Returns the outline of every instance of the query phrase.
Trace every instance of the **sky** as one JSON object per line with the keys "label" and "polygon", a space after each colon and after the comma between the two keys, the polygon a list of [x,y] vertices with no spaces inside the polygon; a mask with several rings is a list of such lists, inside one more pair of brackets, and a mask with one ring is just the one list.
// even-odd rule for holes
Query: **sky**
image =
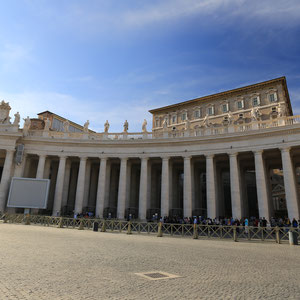
{"label": "sky", "polygon": [[9,101],[12,108],[11,117],[18,110],[23,118],[29,116],[33,118],[40,112],[48,110],[83,125],[86,120],[90,120],[90,128],[98,132],[103,132],[105,120],[109,120],[111,132],[122,132],[125,119],[129,121],[129,132],[139,132],[145,117],[148,122],[148,129],[151,129],[151,115],[148,110],[215,93],[279,77],[286,76],[294,114],[300,114],[300,0],[112,0],[0,0],[0,100]]}

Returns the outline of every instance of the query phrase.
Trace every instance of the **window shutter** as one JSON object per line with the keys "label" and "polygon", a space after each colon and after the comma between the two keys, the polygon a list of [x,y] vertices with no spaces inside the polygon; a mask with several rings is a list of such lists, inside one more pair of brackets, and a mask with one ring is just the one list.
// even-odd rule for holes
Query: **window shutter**
{"label": "window shutter", "polygon": [[276,91],[274,94],[274,98],[275,102],[278,100]]}
{"label": "window shutter", "polygon": [[228,113],[229,109],[229,103],[227,103],[226,106],[226,110]]}
{"label": "window shutter", "polygon": [[212,106],[212,115],[214,115],[214,106]]}
{"label": "window shutter", "polygon": [[241,105],[244,110],[244,100],[241,100]]}
{"label": "window shutter", "polygon": [[260,96],[257,96],[257,104],[260,105]]}

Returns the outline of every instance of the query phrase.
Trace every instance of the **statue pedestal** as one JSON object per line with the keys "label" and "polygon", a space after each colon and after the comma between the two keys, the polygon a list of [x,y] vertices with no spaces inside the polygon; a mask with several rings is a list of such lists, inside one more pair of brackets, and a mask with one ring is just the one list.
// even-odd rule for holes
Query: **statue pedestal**
{"label": "statue pedestal", "polygon": [[107,133],[103,133],[102,138],[103,140],[107,140],[108,138],[108,134]]}
{"label": "statue pedestal", "polygon": [[252,130],[258,130],[259,128],[258,122],[252,122]]}
{"label": "statue pedestal", "polygon": [[285,126],[286,124],[285,123],[285,119],[281,117],[279,118],[278,119],[278,126]]}
{"label": "statue pedestal", "polygon": [[147,139],[148,138],[148,134],[149,133],[145,132],[143,134],[143,139]]}
{"label": "statue pedestal", "polygon": [[128,136],[128,133],[127,132],[123,132],[123,140],[127,140]]}
{"label": "statue pedestal", "polygon": [[83,139],[87,140],[89,138],[89,134],[87,133],[83,133],[82,138]]}
{"label": "statue pedestal", "polygon": [[45,137],[49,137],[49,131],[43,131],[42,136]]}
{"label": "statue pedestal", "polygon": [[234,133],[234,125],[229,125],[228,128],[228,133]]}

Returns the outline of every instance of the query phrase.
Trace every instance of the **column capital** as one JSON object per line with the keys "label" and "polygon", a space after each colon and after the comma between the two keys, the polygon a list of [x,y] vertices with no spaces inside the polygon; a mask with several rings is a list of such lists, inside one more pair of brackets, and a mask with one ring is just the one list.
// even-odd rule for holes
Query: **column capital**
{"label": "column capital", "polygon": [[187,155],[182,157],[184,158],[182,159],[187,160],[191,160],[192,156],[191,155]]}
{"label": "column capital", "polygon": [[81,162],[82,161],[86,161],[88,158],[89,157],[83,156],[79,156]]}
{"label": "column capital", "polygon": [[61,160],[65,160],[69,157],[66,155],[60,155],[59,158]]}
{"label": "column capital", "polygon": [[126,161],[130,158],[127,157],[119,157],[120,161]]}
{"label": "column capital", "polygon": [[168,156],[162,156],[161,159],[167,161],[171,158]]}
{"label": "column capital", "polygon": [[229,155],[227,156],[232,157],[237,157],[238,156],[238,152],[231,152],[227,154]]}
{"label": "column capital", "polygon": [[149,159],[149,157],[147,156],[141,156],[139,157],[141,161],[144,160],[144,161],[148,161]]}
{"label": "column capital", "polygon": [[262,149],[258,149],[260,150],[255,150],[251,151],[255,154],[253,155],[257,155],[261,156],[263,154],[264,150]]}
{"label": "column capital", "polygon": [[215,154],[205,154],[206,159],[213,159],[215,156]]}
{"label": "column capital", "polygon": [[285,148],[280,148],[280,151],[283,152],[288,152],[289,153],[291,149],[291,147],[283,147]]}
{"label": "column capital", "polygon": [[6,149],[6,154],[14,154],[15,150],[16,149]]}
{"label": "column capital", "polygon": [[99,157],[100,161],[107,161],[108,159],[109,158],[105,156],[101,156]]}

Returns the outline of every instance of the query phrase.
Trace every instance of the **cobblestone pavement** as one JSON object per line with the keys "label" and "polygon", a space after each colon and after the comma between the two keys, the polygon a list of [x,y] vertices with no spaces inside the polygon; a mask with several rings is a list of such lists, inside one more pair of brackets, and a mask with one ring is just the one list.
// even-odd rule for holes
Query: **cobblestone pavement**
{"label": "cobblestone pavement", "polygon": [[[53,299],[217,299],[300,299],[300,246],[279,245],[271,243],[254,243],[211,240],[196,240],[184,238],[161,237],[142,235],[129,235],[117,233],[105,233],[46,227],[9,224],[0,223],[0,299],[28,299],[32,300]],[[136,275],[137,272],[161,271],[181,276],[177,278],[152,281]]]}

